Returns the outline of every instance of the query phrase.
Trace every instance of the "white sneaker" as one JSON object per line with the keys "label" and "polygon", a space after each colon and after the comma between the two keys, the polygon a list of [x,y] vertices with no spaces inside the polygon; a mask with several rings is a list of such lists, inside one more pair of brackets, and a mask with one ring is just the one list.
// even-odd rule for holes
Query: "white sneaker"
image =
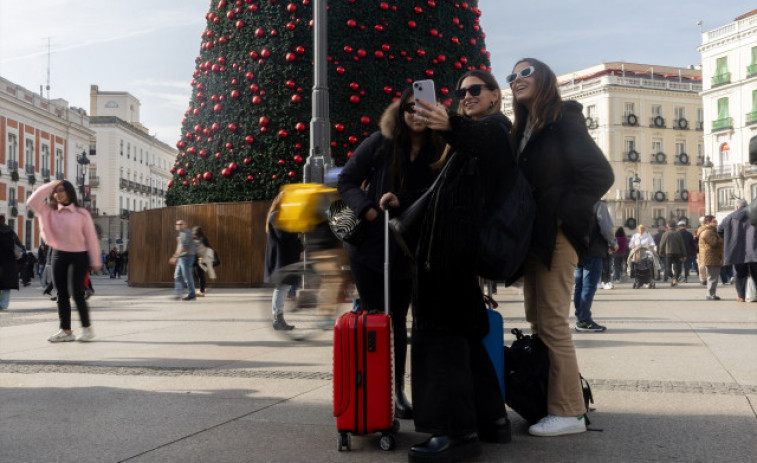
{"label": "white sneaker", "polygon": [[563,417],[552,415],[548,415],[535,424],[529,427],[529,434],[542,437],[557,436],[581,433],[586,431],[586,427],[584,415],[577,417]]}
{"label": "white sneaker", "polygon": [[77,340],[77,341],[84,342],[88,342],[92,340],[95,336],[93,331],[91,327],[88,328],[84,327],[83,330],[82,334]]}
{"label": "white sneaker", "polygon": [[68,332],[68,333],[61,329],[60,331],[48,338],[48,342],[70,342],[75,340],[75,337],[72,332]]}
{"label": "white sneaker", "polygon": [[603,284],[603,289],[608,290],[614,289],[614,285],[610,282],[607,282]]}

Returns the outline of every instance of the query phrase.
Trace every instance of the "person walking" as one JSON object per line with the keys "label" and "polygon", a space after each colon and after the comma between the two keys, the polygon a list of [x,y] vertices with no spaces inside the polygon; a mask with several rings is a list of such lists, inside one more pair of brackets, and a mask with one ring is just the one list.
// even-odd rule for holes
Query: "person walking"
{"label": "person walking", "polygon": [[700,282],[702,286],[707,286],[707,281],[706,268],[701,261],[700,256],[701,255],[699,243],[699,237],[701,233],[704,229],[705,223],[705,216],[701,216],[698,221],[699,224],[697,230],[694,235],[694,241],[696,245],[698,275]]}
{"label": "person walking", "polygon": [[678,233],[681,235],[686,253],[683,264],[682,263],[683,268],[684,282],[688,284],[689,273],[694,269],[696,260],[696,246],[693,234],[686,229],[686,221],[681,220],[677,223],[678,229]]}
{"label": "person walking", "polygon": [[[184,301],[192,301],[196,299],[194,280],[192,273],[192,267],[195,257],[195,245],[191,233],[187,228],[186,222],[181,219],[177,219],[175,225],[177,232],[177,243],[175,251],[169,261],[170,264],[175,265],[174,280],[174,295]],[[181,297],[182,291],[186,285],[188,292],[185,297]]]}
{"label": "person walking", "polygon": [[481,452],[480,440],[485,442],[506,443],[511,441],[511,425],[507,416],[494,367],[484,347],[483,339],[490,329],[483,295],[476,272],[477,237],[486,206],[495,198],[502,197],[515,182],[517,165],[509,132],[511,121],[500,112],[502,93],[494,76],[483,70],[470,70],[457,81],[455,93],[459,100],[458,113],[448,113],[445,106],[419,100],[415,101],[415,122],[421,122],[444,137],[449,146],[437,165],[444,165],[442,177],[433,189],[429,207],[422,220],[416,257],[412,342],[412,396],[416,431],[431,434],[426,441],[412,446],[409,452],[409,462],[469,461]]}
{"label": "person walking", "polygon": [[280,192],[272,202],[267,215],[265,228],[267,236],[265,257],[264,282],[275,284],[272,296],[272,306],[273,326],[274,330],[288,331],[296,327],[287,323],[284,318],[284,305],[286,297],[295,289],[294,282],[284,281],[274,281],[273,277],[277,270],[300,261],[300,256],[302,252],[302,245],[297,233],[286,232],[277,228],[275,224],[279,213],[278,209],[284,194]]}
{"label": "person walking", "polygon": [[707,278],[707,300],[720,300],[720,297],[716,295],[720,270],[723,264],[724,252],[724,241],[717,231],[717,221],[713,215],[706,215],[703,224],[698,230],[699,242],[699,264],[705,266]]}
{"label": "person walking", "polygon": [[615,237],[618,247],[618,248],[613,255],[614,271],[613,280],[620,282],[623,275],[623,270],[625,267],[628,254],[628,238],[623,227],[621,226],[615,231]]}
{"label": "person walking", "polygon": [[[337,186],[340,195],[347,205],[365,221],[364,239],[358,244],[342,243],[349,258],[351,272],[359,295],[361,307],[369,311],[382,311],[384,306],[383,280],[384,246],[383,215],[378,211],[390,209],[390,216],[397,216],[413,204],[430,185],[434,176],[431,165],[438,160],[444,147],[443,141],[424,124],[413,120],[416,105],[411,88],[406,88],[398,100],[387,106],[380,120],[380,129],[359,145],[339,175]],[[412,406],[405,397],[404,386],[407,352],[407,316],[412,294],[412,271],[411,258],[405,254],[392,236],[390,242],[390,289],[389,308],[394,331],[395,403],[396,417],[410,420],[413,416]],[[361,186],[368,183],[367,192]]]}
{"label": "person walking", "polygon": [[537,211],[530,253],[525,262],[523,280],[526,317],[534,333],[538,334],[550,351],[547,416],[529,428],[529,434],[537,436],[556,436],[584,432],[586,428],[584,416],[586,412],[576,354],[569,324],[571,288],[574,282],[574,272],[578,261],[587,255],[595,203],[605,194],[614,182],[613,170],[602,152],[588,133],[581,105],[573,101],[562,101],[554,72],[544,63],[531,57],[517,61],[507,81],[513,92],[514,124],[512,130],[519,151],[518,165],[534,189]]}
{"label": "person walking", "polygon": [[575,283],[573,296],[576,321],[575,328],[576,332],[604,332],[607,328],[594,322],[591,312],[591,308],[600,277],[603,273],[603,261],[608,255],[608,251],[617,249],[617,242],[612,230],[612,219],[604,201],[600,201],[595,204],[596,216],[595,225],[592,230],[587,255],[579,261],[574,273],[574,279]]}
{"label": "person walking", "polygon": [[[61,330],[47,339],[51,342],[91,341],[94,337],[89,314],[89,308],[85,299],[85,276],[90,266],[95,272],[101,268],[100,251],[97,234],[90,213],[84,208],[78,206],[75,188],[70,182],[64,180],[50,182],[41,186],[27,200],[27,206],[37,214],[40,222],[41,233],[53,249],[52,262],[53,279],[57,290],[57,304]],[[71,304],[70,300],[72,295],[77,307],[83,329],[80,337],[75,338],[71,330]],[[57,203],[55,209],[45,203],[45,198],[51,193]],[[68,293],[70,282],[73,294]]]}
{"label": "person walking", "polygon": [[0,215],[0,310],[8,310],[10,301],[10,289],[19,290],[19,279],[18,264],[15,254],[15,246],[22,246],[17,234],[5,223],[6,219],[4,215]]}
{"label": "person walking", "polygon": [[666,279],[670,278],[671,282],[671,287],[677,286],[680,276],[682,262],[685,262],[687,254],[683,238],[679,231],[674,227],[673,222],[669,222],[667,230],[661,238],[659,248],[659,254],[662,259],[664,256]]}
{"label": "person walking", "polygon": [[724,266],[733,266],[735,273],[735,286],[738,302],[745,302],[747,281],[750,276],[754,283],[757,284],[757,230],[750,222],[747,210],[747,201],[739,198],[736,202],[737,209],[724,218],[718,227],[717,231],[724,238]]}
{"label": "person walking", "polygon": [[215,280],[216,276],[213,265],[214,257],[214,251],[211,247],[208,240],[201,227],[196,226],[192,228],[192,235],[196,248],[195,247],[196,257],[193,266],[193,272],[199,283],[199,289],[196,293],[197,296],[202,297],[206,296],[207,285],[206,272],[209,278]]}

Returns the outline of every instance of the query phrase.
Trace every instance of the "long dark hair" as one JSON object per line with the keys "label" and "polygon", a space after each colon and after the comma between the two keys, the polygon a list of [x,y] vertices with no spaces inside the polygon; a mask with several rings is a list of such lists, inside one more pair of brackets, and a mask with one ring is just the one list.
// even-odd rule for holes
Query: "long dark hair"
{"label": "long dark hair", "polygon": [[67,196],[69,200],[69,204],[73,204],[78,208],[78,201],[77,197],[76,190],[73,184],[67,180],[62,180],[61,185],[63,186]]}
{"label": "long dark hair", "polygon": [[534,67],[535,71],[533,75],[535,86],[534,98],[531,104],[531,113],[524,105],[519,103],[516,98],[513,98],[514,122],[511,131],[515,139],[519,141],[519,137],[523,132],[530,114],[534,132],[538,132],[546,125],[556,120],[562,113],[562,103],[557,82],[557,78],[553,71],[543,62],[533,58],[523,58],[515,63],[513,69],[519,64],[525,62]]}
{"label": "long dark hair", "polygon": [[617,237],[625,237],[626,235],[624,228],[622,226],[617,228],[615,235]]}
{"label": "long dark hair", "polygon": [[[487,113],[487,115],[495,114],[501,111],[502,101],[503,97],[501,89],[494,75],[484,70],[475,69],[465,72],[458,80],[455,87],[456,90],[460,88],[464,80],[469,77],[475,77],[484,82],[489,90],[494,91],[494,90],[498,91],[498,98],[495,104],[490,107]],[[441,168],[444,164],[448,156],[452,151],[451,146],[448,145],[440,158],[432,167],[436,169]],[[456,109],[457,114],[464,114],[464,108],[459,100],[457,110]]]}
{"label": "long dark hair", "polygon": [[[408,155],[411,144],[411,131],[404,119],[405,108],[408,101],[413,94],[412,88],[408,87],[402,93],[398,101],[396,110],[391,114],[392,120],[392,133],[390,134],[392,141],[392,158],[391,165],[392,191],[400,191],[404,184],[405,166],[403,165],[406,160],[398,154],[404,149],[408,149]],[[424,141],[418,156],[428,156],[426,162],[430,165],[434,164],[439,158],[444,148],[444,144],[440,136],[430,129],[427,128],[424,132]]]}
{"label": "long dark hair", "polygon": [[205,246],[209,246],[209,243],[205,234],[204,233],[203,229],[199,226],[194,226],[191,231],[192,233],[193,238],[198,240]]}

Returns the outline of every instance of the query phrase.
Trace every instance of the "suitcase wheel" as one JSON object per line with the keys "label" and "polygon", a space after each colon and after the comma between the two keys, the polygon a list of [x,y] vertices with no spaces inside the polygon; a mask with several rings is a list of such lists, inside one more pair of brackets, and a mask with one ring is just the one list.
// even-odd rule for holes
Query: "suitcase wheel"
{"label": "suitcase wheel", "polygon": [[351,449],[351,436],[347,433],[340,433],[338,437],[338,451],[341,451],[340,452],[344,450],[350,451]]}
{"label": "suitcase wheel", "polygon": [[385,433],[381,436],[380,442],[380,446],[381,450],[385,451],[389,451],[393,450],[396,446],[396,442],[393,434]]}

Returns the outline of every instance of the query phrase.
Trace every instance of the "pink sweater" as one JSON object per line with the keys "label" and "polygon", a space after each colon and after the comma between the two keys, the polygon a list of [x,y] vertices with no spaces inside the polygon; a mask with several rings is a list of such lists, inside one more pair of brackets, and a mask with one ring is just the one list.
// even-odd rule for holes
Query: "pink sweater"
{"label": "pink sweater", "polygon": [[98,238],[90,214],[85,208],[77,207],[72,203],[67,206],[59,204],[57,211],[48,206],[44,201],[60,182],[54,181],[43,185],[34,192],[27,200],[27,206],[36,212],[40,221],[40,227],[43,231],[45,239],[54,249],[69,252],[78,252],[87,251],[91,267],[100,267],[102,264]]}

